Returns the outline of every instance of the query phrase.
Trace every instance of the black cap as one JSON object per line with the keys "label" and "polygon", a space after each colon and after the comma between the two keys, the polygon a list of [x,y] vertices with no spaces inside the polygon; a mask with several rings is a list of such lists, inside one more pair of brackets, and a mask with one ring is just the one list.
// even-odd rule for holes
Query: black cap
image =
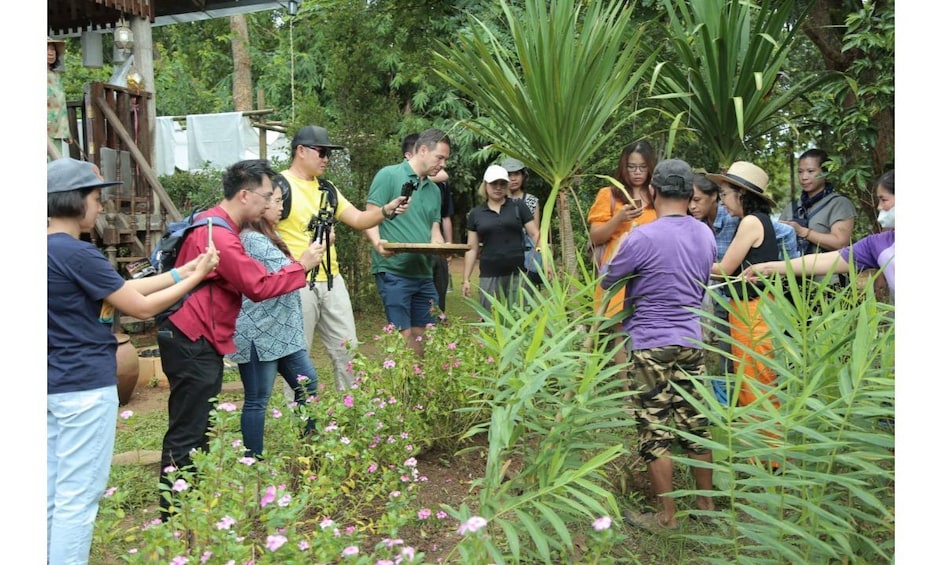
{"label": "black cap", "polygon": [[343,149],[343,147],[332,143],[329,138],[325,128],[318,126],[304,126],[297,132],[292,141],[291,146],[292,155],[299,145],[311,147],[319,147],[333,149]]}

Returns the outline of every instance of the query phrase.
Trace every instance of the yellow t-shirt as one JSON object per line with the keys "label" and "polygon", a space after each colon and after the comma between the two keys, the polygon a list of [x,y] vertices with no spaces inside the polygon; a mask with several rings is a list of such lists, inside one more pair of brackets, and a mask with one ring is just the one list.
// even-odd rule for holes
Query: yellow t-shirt
{"label": "yellow t-shirt", "polygon": [[[291,186],[291,209],[288,217],[278,223],[276,227],[279,234],[285,242],[294,258],[298,258],[310,244],[313,233],[306,231],[312,217],[320,212],[322,205],[326,205],[326,192],[320,190],[320,184],[318,180],[305,180],[295,176],[286,170],[281,173],[288,181]],[[337,218],[352,204],[337,190],[337,208],[333,212],[333,218]],[[330,266],[329,271],[333,274],[339,274],[339,266],[335,246],[331,245],[329,250]],[[327,269],[322,260],[322,265],[317,274],[316,281],[327,282]]]}

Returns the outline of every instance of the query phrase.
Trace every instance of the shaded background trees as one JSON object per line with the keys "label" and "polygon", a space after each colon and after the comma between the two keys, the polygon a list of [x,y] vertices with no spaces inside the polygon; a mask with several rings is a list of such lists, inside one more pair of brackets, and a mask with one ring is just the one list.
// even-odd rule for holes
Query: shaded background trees
{"label": "shaded background trees", "polygon": [[[458,123],[469,118],[488,118],[479,107],[436,74],[435,42],[456,45],[480,23],[495,31],[494,42],[509,50],[512,46],[507,19],[497,3],[482,0],[432,1],[375,0],[371,1],[303,0],[295,17],[278,10],[244,15],[245,27],[222,18],[153,28],[157,115],[179,115],[228,111],[256,106],[246,98],[263,89],[266,106],[276,111],[269,119],[284,122],[289,134],[305,123],[323,124],[350,151],[333,161],[329,175],[352,201],[362,206],[374,171],[401,158],[398,142],[408,133],[433,126],[447,130],[454,142],[448,167],[456,197],[456,239],[464,238],[463,216],[475,203],[474,191],[486,165],[501,157],[488,139]],[[797,193],[793,159],[808,146],[824,147],[835,157],[832,172],[840,189],[852,197],[863,216],[874,219],[873,183],[894,161],[894,5],[893,1],[832,0],[792,0],[776,4],[772,20],[785,29],[769,35],[781,41],[797,29],[783,61],[752,60],[750,69],[762,73],[765,83],[775,81],[775,90],[745,103],[762,106],[764,95],[786,102],[759,123],[744,119],[731,136],[742,150],[738,157],[756,161],[770,172],[773,193],[783,203]],[[717,134],[709,123],[690,120],[676,96],[684,91],[684,74],[669,75],[668,68],[686,65],[680,45],[703,31],[704,20],[734,5],[700,1],[640,0],[634,3],[625,34],[630,35],[647,21],[640,47],[646,54],[660,48],[656,61],[665,64],[657,81],[650,69],[641,84],[631,90],[603,129],[612,139],[578,163],[582,173],[612,175],[622,146],[643,136],[652,140],[662,156],[676,156],[712,171],[727,165],[731,155],[704,140]],[[342,228],[339,249],[356,294],[372,293],[358,234]],[[91,80],[107,81],[113,68],[87,69],[81,67],[78,40],[70,40],[65,81],[70,100],[80,99],[84,84]],[[584,249],[584,218],[579,216],[604,181],[587,175],[577,187],[571,218],[575,249]],[[736,27],[719,33],[756,34],[757,10]],[[528,186],[546,205],[551,185],[533,175]],[[700,104],[725,106],[733,92],[713,91]],[[673,76],[674,99],[659,87],[666,76]],[[512,14],[522,12],[525,0],[507,1]],[[858,235],[871,230],[876,222],[858,221]],[[550,218],[551,238],[558,239],[558,217]],[[670,13],[690,13],[671,24]],[[750,77],[737,77],[744,86]]]}

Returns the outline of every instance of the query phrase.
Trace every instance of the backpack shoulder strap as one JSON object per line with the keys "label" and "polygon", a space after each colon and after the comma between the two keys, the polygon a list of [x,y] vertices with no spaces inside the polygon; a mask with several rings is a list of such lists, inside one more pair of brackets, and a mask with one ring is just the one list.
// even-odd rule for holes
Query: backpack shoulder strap
{"label": "backpack shoulder strap", "polygon": [[320,189],[326,193],[326,198],[322,198],[321,203],[321,210],[328,208],[336,210],[338,203],[337,188],[328,180],[323,178],[319,178],[318,181]]}

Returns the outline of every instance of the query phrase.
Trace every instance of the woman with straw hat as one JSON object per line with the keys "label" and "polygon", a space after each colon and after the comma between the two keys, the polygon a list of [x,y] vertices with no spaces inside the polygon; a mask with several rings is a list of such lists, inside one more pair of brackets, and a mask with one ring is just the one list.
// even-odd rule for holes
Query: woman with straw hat
{"label": "woman with straw hat", "polygon": [[[712,274],[721,277],[739,277],[744,269],[753,264],[778,260],[778,252],[775,231],[770,215],[775,202],[767,192],[768,176],[764,170],[750,162],[740,161],[732,164],[725,174],[708,174],[707,178],[720,185],[720,199],[730,215],[741,218],[734,237],[722,259],[713,265]],[[730,282],[728,288],[731,299],[730,331],[733,342],[731,346],[734,373],[742,365],[747,380],[755,380],[770,386],[775,380],[776,375],[770,368],[752,356],[751,350],[764,357],[771,357],[773,347],[764,321],[757,307],[762,299],[771,299],[758,287],[747,283],[741,278],[736,282]],[[762,393],[745,382],[739,394],[738,403],[743,406],[754,402]]]}

